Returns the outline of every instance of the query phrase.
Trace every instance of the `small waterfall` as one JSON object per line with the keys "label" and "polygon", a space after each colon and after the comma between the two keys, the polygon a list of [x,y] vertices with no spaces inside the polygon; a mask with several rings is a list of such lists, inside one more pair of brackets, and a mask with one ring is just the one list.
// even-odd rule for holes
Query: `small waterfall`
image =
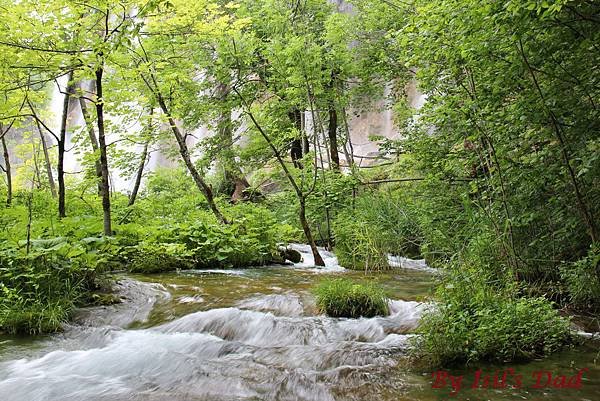
{"label": "small waterfall", "polygon": [[[289,244],[289,248],[296,251],[300,253],[303,259],[298,263],[296,263],[293,265],[297,268],[315,268],[314,258],[310,246],[306,244]],[[319,269],[324,272],[337,271],[344,271],[345,269],[339,265],[337,258],[333,253],[328,251],[324,248],[318,247],[319,252],[323,259],[325,263],[325,267]]]}
{"label": "small waterfall", "polygon": [[388,254],[388,263],[390,267],[406,269],[425,271],[433,273],[438,272],[438,270],[427,266],[425,259],[420,259],[416,260],[394,255]]}

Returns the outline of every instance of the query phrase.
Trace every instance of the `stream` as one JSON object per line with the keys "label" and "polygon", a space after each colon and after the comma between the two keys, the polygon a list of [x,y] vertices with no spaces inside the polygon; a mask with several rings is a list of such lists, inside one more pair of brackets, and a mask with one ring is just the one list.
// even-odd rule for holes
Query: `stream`
{"label": "stream", "polygon": [[[450,388],[432,388],[432,372],[411,369],[408,356],[411,338],[426,304],[422,303],[434,283],[434,273],[420,261],[394,259],[396,268],[389,272],[373,275],[341,269],[332,253],[324,253],[327,267],[315,269],[306,248],[297,245],[305,260],[293,266],[279,266],[242,270],[195,270],[153,275],[131,275],[119,277],[117,286],[124,302],[116,305],[79,310],[74,321],[61,334],[31,338],[0,336],[0,401],[145,400],[151,401],[210,400],[424,400],[545,400],[600,401],[600,368],[596,362],[600,355],[600,343],[591,341],[543,360],[507,366],[487,365],[452,371],[453,375],[463,375],[466,384],[479,369],[490,375],[512,367],[530,385],[534,372],[543,371],[572,376],[585,367],[580,389],[565,388],[473,389],[465,387],[452,397]],[[321,279],[342,275],[362,282],[373,281],[384,287],[390,296],[391,316],[366,319],[334,319],[317,314],[311,290]]]}

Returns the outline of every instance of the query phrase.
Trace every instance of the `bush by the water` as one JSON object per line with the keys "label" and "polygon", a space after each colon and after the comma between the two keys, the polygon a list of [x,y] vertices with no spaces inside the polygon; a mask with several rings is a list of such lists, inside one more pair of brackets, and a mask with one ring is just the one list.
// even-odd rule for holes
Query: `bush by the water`
{"label": "bush by the water", "polygon": [[141,243],[135,247],[131,262],[127,267],[130,272],[149,273],[172,271],[179,269],[190,269],[194,267],[194,262],[192,258],[192,253],[186,249],[185,245],[174,243]]}
{"label": "bush by the water", "polygon": [[[63,238],[33,241],[28,254],[25,250],[9,246],[5,243],[0,245],[0,330],[15,334],[20,333],[36,334],[57,331],[68,318],[75,307],[85,301],[88,293],[96,288],[96,269],[99,259],[96,253],[81,243],[72,244]],[[89,240],[88,245],[93,241]]]}
{"label": "bush by the water", "polygon": [[357,199],[354,209],[349,209],[339,213],[334,222],[333,227],[335,239],[335,251],[341,265],[350,269],[365,270],[385,270],[389,268],[388,259],[388,254],[414,257],[420,254],[421,234],[415,218],[399,195],[381,194],[369,194]]}
{"label": "bush by the water", "polygon": [[580,307],[594,309],[600,308],[600,246],[593,247],[587,256],[576,262],[567,264],[561,268],[561,277],[566,284],[572,302],[575,306]]}
{"label": "bush by the water", "polygon": [[343,317],[352,318],[365,317],[384,316],[389,314],[388,299],[382,289],[372,284],[359,284],[347,279],[334,279],[322,281],[316,288],[315,292],[317,300],[317,306],[321,312],[325,313],[331,317]]}
{"label": "bush by the water", "polygon": [[561,317],[549,301],[543,298],[520,298],[512,288],[499,288],[477,276],[463,273],[450,273],[438,292],[437,305],[423,316],[419,331],[421,335],[416,341],[416,353],[418,358],[432,366],[444,366],[482,361],[506,362],[532,359],[547,355],[558,350],[572,340],[570,333],[568,319]]}

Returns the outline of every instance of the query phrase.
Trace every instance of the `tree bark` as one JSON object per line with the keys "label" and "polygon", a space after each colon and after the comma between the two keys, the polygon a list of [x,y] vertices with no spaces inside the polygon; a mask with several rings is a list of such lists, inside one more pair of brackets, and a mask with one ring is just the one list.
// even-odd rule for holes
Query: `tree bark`
{"label": "tree bark", "polygon": [[344,129],[346,136],[345,140],[344,149],[346,156],[346,161],[350,167],[354,167],[354,153],[351,134],[350,131],[345,108],[342,107],[342,118]]}
{"label": "tree bark", "polygon": [[39,133],[43,151],[46,171],[48,178],[48,182],[51,193],[54,198],[56,198],[57,194],[56,190],[56,186],[53,175],[51,163],[49,156],[48,148],[45,136],[38,120],[35,118],[36,125]]}
{"label": "tree bark", "polygon": [[332,169],[338,171],[340,170],[340,163],[338,151],[337,131],[338,127],[338,120],[336,107],[333,99],[329,104],[329,117],[328,132],[331,167]]}
{"label": "tree bark", "polygon": [[[99,148],[98,141],[94,129],[87,105],[85,100],[83,97],[79,97],[79,102],[83,118],[87,129],[88,135],[93,152],[97,153]],[[102,170],[99,156],[95,160],[95,170],[97,179],[98,195],[101,196],[102,194]],[[80,83],[80,87],[83,92],[83,85],[84,84]]]}
{"label": "tree bark", "polygon": [[315,263],[315,266],[326,266],[323,259],[319,252],[311,232],[310,227],[306,218],[305,199],[301,199],[300,204],[299,217],[302,228],[306,238],[311,248]]}
{"label": "tree bark", "polygon": [[10,207],[12,203],[12,174],[10,161],[8,149],[5,139],[5,135],[3,135],[1,139],[2,144],[3,148],[3,156],[5,165],[3,169],[4,169],[7,179],[7,194],[6,205]]}
{"label": "tree bark", "polygon": [[558,141],[560,145],[561,155],[571,183],[575,196],[579,211],[588,229],[588,234],[593,244],[598,241],[598,233],[592,210],[588,207],[581,190],[577,176],[571,163],[569,152],[567,146],[566,140],[563,135],[562,128],[554,112],[546,102],[546,98],[539,83],[536,75],[525,53],[522,42],[519,40],[519,49],[523,60],[532,78],[534,86],[538,94],[542,104],[547,113]]}
{"label": "tree bark", "polygon": [[66,193],[64,177],[64,161],[65,151],[66,135],[68,120],[68,112],[70,97],[73,90],[73,86],[72,82],[73,78],[73,72],[70,72],[67,77],[68,82],[64,96],[60,130],[58,141],[58,156],[57,169],[58,191],[58,210],[59,218],[63,218],[66,217],[66,206],[65,197]]}
{"label": "tree bark", "polygon": [[205,182],[192,161],[189,152],[189,150],[184,137],[170,113],[165,101],[160,92],[158,92],[158,88],[153,89],[160,107],[164,114],[167,116],[169,124],[178,144],[180,154],[198,189],[204,194],[211,210],[220,223],[228,224],[228,222],[216,205],[211,187]]}
{"label": "tree bark", "polygon": [[101,181],[102,189],[103,223],[104,235],[109,236],[113,234],[112,230],[111,219],[110,189],[106,139],[105,135],[104,114],[104,106],[102,80],[104,71],[102,63],[95,71],[96,81],[96,106],[98,137],[98,142],[100,153]]}
{"label": "tree bark", "polygon": [[35,145],[35,142],[32,138],[32,149],[34,168],[34,178],[32,184],[32,189],[34,186],[38,189],[42,188],[41,187],[41,175],[38,160],[38,150]]}
{"label": "tree bark", "polygon": [[[217,124],[218,135],[221,141],[221,150],[217,157],[219,158],[225,172],[225,180],[230,184],[228,187],[233,189],[231,193],[230,202],[235,203],[243,198],[243,191],[250,186],[238,164],[236,162],[233,152],[233,134],[231,114],[231,109],[227,107],[222,108]],[[217,95],[219,99],[224,105],[230,92],[225,84],[219,84],[217,87]]]}
{"label": "tree bark", "polygon": [[329,119],[328,124],[328,133],[330,157],[330,168],[335,171],[340,171],[340,163],[338,149],[337,131],[338,129],[338,116],[335,102],[336,88],[336,72],[332,70],[330,82],[326,85],[329,93],[328,108]]}
{"label": "tree bark", "polygon": [[147,161],[148,155],[149,141],[144,144],[144,147],[142,153],[141,159],[136,175],[136,177],[132,192],[129,198],[128,206],[132,206],[135,203],[141,183],[143,176],[145,166]]}
{"label": "tree bark", "polygon": [[[297,138],[292,141],[290,151],[290,156],[295,167],[299,169],[303,169],[303,164],[299,161],[303,158],[304,154],[303,138]],[[302,114],[300,110],[295,108],[289,112],[288,115],[294,126],[298,131],[300,133],[302,133],[303,126],[302,125]]]}

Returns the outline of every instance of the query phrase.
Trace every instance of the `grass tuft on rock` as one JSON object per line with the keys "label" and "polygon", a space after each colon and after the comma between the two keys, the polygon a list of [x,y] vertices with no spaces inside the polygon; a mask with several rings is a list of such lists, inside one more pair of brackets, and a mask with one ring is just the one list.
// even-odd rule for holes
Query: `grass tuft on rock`
{"label": "grass tuft on rock", "polygon": [[359,284],[347,279],[332,279],[321,282],[314,290],[317,299],[316,303],[319,310],[331,317],[339,317],[354,318],[365,317],[384,316],[389,314],[388,298],[382,289],[372,284]]}

